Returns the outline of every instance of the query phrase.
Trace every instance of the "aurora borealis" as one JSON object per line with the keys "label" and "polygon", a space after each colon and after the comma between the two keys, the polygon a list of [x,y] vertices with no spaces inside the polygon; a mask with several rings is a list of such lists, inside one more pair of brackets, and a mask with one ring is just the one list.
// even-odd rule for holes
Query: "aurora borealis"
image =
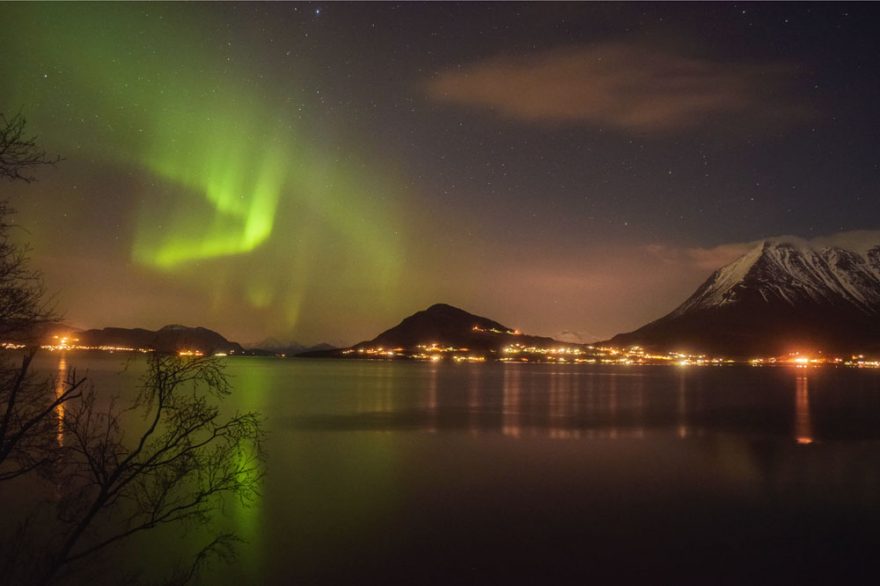
{"label": "aurora borealis", "polygon": [[605,337],[659,317],[746,242],[776,234],[818,235],[878,227],[880,170],[876,155],[878,43],[870,25],[875,6],[740,6],[550,5],[240,4],[0,4],[0,109],[23,113],[43,146],[65,158],[55,169],[43,169],[36,184],[0,186],[17,206],[34,261],[71,325],[158,327],[169,322],[204,325],[245,343],[270,337],[308,342],[356,342],[435,302],[449,302],[531,332],[583,340]]}

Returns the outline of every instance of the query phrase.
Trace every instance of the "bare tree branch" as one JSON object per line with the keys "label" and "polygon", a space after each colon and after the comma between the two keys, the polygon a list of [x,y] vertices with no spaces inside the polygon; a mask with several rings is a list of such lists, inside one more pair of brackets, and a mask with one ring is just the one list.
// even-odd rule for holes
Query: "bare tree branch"
{"label": "bare tree branch", "polygon": [[57,442],[57,431],[60,423],[59,414],[65,404],[80,397],[86,378],[77,378],[74,370],[67,371],[65,379],[54,385],[44,379],[36,378],[29,371],[36,351],[32,350],[24,354],[20,367],[12,368],[0,363],[0,398],[4,399],[0,412],[0,481],[11,480],[35,470],[51,473],[50,468],[61,456]]}
{"label": "bare tree branch", "polygon": [[9,117],[0,112],[0,177],[12,181],[34,182],[36,178],[29,173],[32,168],[40,166],[54,165],[62,160],[58,155],[50,155],[38,146],[37,137],[27,135],[25,131],[26,125],[26,120],[20,113]]}
{"label": "bare tree branch", "polygon": [[[48,583],[82,560],[89,559],[114,544],[161,525],[181,522],[208,523],[227,496],[248,502],[254,497],[263,472],[262,431],[261,420],[256,413],[237,414],[222,419],[217,401],[229,393],[228,382],[217,359],[209,357],[181,358],[176,356],[153,354],[140,392],[133,402],[137,411],[109,408],[100,412],[93,393],[88,393],[65,417],[65,433],[72,437],[70,456],[64,473],[66,494],[60,505],[59,517],[65,524],[64,538],[51,559],[42,583]],[[126,446],[121,429],[120,414],[140,415],[145,422],[144,430]]]}
{"label": "bare tree branch", "polygon": [[[61,377],[36,377],[32,371],[32,362],[46,327],[59,321],[46,300],[40,274],[30,268],[26,249],[11,239],[14,213],[7,201],[0,200],[0,342],[16,342],[21,359],[0,349],[0,481],[12,481],[36,470],[52,489],[51,508],[39,501],[13,534],[0,544],[0,582],[42,585],[84,576],[101,553],[133,536],[162,525],[184,522],[208,524],[228,497],[247,503],[254,497],[263,472],[262,429],[260,418],[253,412],[222,418],[219,402],[231,392],[221,363],[212,358],[186,358],[152,354],[139,392],[127,408],[118,408],[114,398],[102,407],[97,394],[72,368]],[[30,182],[32,169],[60,161],[38,147],[36,139],[26,134],[24,117],[0,115],[0,179]],[[187,584],[210,559],[232,560],[236,536],[223,532],[196,554],[192,564],[172,576],[174,584]],[[144,423],[142,431],[130,441],[122,430],[136,426],[135,417]]]}

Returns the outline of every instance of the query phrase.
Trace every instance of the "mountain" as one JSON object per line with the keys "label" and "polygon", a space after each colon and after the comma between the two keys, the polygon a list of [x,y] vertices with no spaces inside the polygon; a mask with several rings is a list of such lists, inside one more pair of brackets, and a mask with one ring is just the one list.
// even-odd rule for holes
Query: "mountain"
{"label": "mountain", "polygon": [[203,327],[190,327],[179,325],[167,325],[156,331],[139,328],[128,328],[108,327],[101,329],[84,330],[77,333],[78,344],[84,346],[109,346],[143,348],[152,348],[160,351],[175,352],[183,350],[191,350],[206,353],[222,352],[239,354],[245,352],[238,343],[229,341],[219,333]]}
{"label": "mountain", "polygon": [[258,342],[250,343],[245,343],[244,346],[247,349],[271,351],[283,348],[296,347],[305,347],[297,342],[289,341],[285,342],[273,337],[269,337]]}
{"label": "mountain", "polygon": [[[556,343],[552,338],[524,335],[513,329],[490,319],[472,314],[447,304],[435,304],[404,319],[397,325],[383,332],[371,340],[356,344],[353,348],[403,348],[407,350],[413,350],[419,345],[435,344],[446,347],[467,348],[473,350],[498,351],[505,346],[514,343],[545,346]],[[568,346],[572,344],[557,343]]]}
{"label": "mountain", "polygon": [[278,355],[293,356],[304,353],[311,352],[319,352],[335,350],[338,347],[327,343],[321,343],[313,345],[307,345],[294,341],[281,341],[275,338],[268,338],[260,342],[247,345],[247,351],[253,353],[264,355]]}
{"label": "mountain", "polygon": [[703,351],[741,356],[748,354],[778,354],[791,351],[822,350],[828,352],[873,351],[880,347],[880,239],[847,248],[832,244],[821,245],[792,237],[783,237],[764,241],[733,262],[715,272],[683,303],[669,314],[634,331],[616,336],[608,343],[619,346],[640,345],[654,349]]}
{"label": "mountain", "polygon": [[[330,351],[335,350],[339,347],[333,344],[325,343],[319,343],[312,346],[304,347],[306,348],[298,353],[307,352],[313,352]],[[286,355],[293,355],[291,352]]]}

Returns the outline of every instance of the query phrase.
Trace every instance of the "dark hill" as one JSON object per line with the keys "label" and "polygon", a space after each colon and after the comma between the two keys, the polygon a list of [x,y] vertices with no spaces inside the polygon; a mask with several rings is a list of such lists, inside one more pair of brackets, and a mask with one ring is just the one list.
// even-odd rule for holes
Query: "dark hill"
{"label": "dark hill", "polygon": [[206,353],[222,352],[243,353],[243,349],[238,343],[230,341],[215,331],[201,327],[190,327],[178,325],[168,325],[156,331],[139,328],[123,328],[113,327],[85,330],[78,333],[79,344],[86,346],[111,346],[141,348],[149,348],[164,352],[177,352],[183,350],[191,350]]}
{"label": "dark hill", "polygon": [[514,343],[539,345],[544,346],[556,343],[551,338],[523,335],[511,328],[488,318],[472,314],[447,304],[435,304],[404,319],[397,325],[383,332],[371,340],[359,343],[353,348],[402,348],[413,351],[418,345],[431,344],[488,351],[498,351],[505,346]]}

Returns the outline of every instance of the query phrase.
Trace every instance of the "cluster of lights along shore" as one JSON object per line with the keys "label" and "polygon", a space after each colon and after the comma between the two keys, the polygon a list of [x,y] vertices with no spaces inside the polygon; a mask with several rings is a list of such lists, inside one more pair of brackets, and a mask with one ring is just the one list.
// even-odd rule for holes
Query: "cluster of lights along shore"
{"label": "cluster of lights along shore", "polygon": [[[556,344],[547,346],[526,345],[517,343],[508,344],[498,352],[491,350],[481,353],[465,347],[457,347],[430,342],[417,345],[414,349],[377,347],[346,348],[340,351],[342,357],[379,360],[392,360],[469,362],[534,363],[568,364],[639,365],[716,366],[746,364],[757,367],[768,366],[790,366],[800,368],[835,366],[863,368],[880,368],[880,359],[860,354],[845,357],[793,352],[781,356],[755,357],[745,360],[683,352],[652,353],[639,346],[621,348],[606,346]],[[128,352],[148,353],[155,348],[100,345],[100,346],[80,345],[78,339],[67,336],[53,336],[51,343],[41,345],[41,349],[52,351],[98,351],[111,353]],[[180,349],[177,353],[181,356],[205,356],[204,351],[196,349]],[[0,344],[0,348],[8,350],[24,349],[24,344],[5,342]],[[215,352],[214,356],[227,356],[235,353]],[[498,332],[493,332],[520,335],[518,331]]]}
{"label": "cluster of lights along shore", "polygon": [[391,348],[373,347],[349,348],[341,351],[343,356],[361,359],[472,362],[495,361],[505,363],[597,364],[629,366],[636,365],[715,366],[746,364],[753,366],[792,366],[800,368],[828,366],[842,366],[864,368],[880,368],[880,359],[867,358],[862,354],[845,357],[831,357],[820,354],[810,355],[794,352],[782,356],[756,357],[745,360],[682,352],[652,353],[639,346],[620,348],[608,346],[572,346],[568,345],[536,346],[512,344],[502,348],[500,352],[490,351],[484,354],[473,352],[470,348],[447,346],[435,343],[418,344],[414,352],[402,347]]}
{"label": "cluster of lights along shore", "polygon": [[[607,346],[556,344],[541,346],[512,343],[502,347],[500,354],[493,350],[488,351],[488,355],[475,352],[468,348],[443,345],[432,342],[417,345],[414,351],[403,348],[367,347],[349,348],[342,351],[342,355],[353,358],[392,360],[397,359],[438,362],[444,360],[459,362],[484,362],[488,359],[504,363],[532,363],[634,365],[718,366],[747,363],[752,366],[794,366],[799,368],[816,367],[825,365],[876,368],[880,367],[880,359],[868,359],[864,354],[852,355],[847,358],[823,356],[820,352],[813,355],[798,352],[794,352],[781,356],[751,358],[746,361],[698,353],[684,352],[652,353],[638,345],[622,348]],[[521,336],[520,330],[502,330],[474,325],[472,331],[483,334]]]}
{"label": "cluster of lights along shore", "polygon": [[[74,351],[95,351],[111,353],[147,353],[155,351],[156,348],[107,345],[85,345],[79,344],[79,339],[66,336],[57,336],[52,336],[52,342],[40,345],[41,349],[53,352]],[[206,355],[203,351],[196,349],[181,349],[176,352],[180,356],[200,357]],[[0,344],[0,349],[9,350],[18,350],[26,348],[25,344],[9,342],[4,342]],[[235,352],[231,351],[230,353],[222,352],[216,352],[211,355],[223,357]]]}

